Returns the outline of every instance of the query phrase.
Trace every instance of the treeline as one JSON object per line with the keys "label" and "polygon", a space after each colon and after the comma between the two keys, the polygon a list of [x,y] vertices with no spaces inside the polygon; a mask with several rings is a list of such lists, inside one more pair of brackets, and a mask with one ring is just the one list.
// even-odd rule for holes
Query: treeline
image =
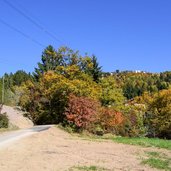
{"label": "treeline", "polygon": [[[170,87],[171,81],[171,72],[164,72],[159,74],[149,73],[120,72],[112,73],[103,73],[101,66],[99,66],[96,56],[81,55],[79,51],[75,51],[67,47],[62,47],[56,50],[52,46],[48,46],[42,53],[41,62],[39,62],[33,74],[28,74],[23,71],[18,71],[14,74],[5,74],[6,103],[16,105],[20,105],[22,109],[28,112],[28,117],[32,119],[35,124],[56,124],[60,123],[64,126],[70,127],[75,131],[81,131],[86,130],[92,133],[100,135],[106,133],[110,133],[125,136],[142,136],[166,138],[171,139],[171,91]],[[10,98],[7,92],[11,93]]]}
{"label": "treeline", "polygon": [[[13,73],[8,74],[6,73],[4,74],[2,78],[0,78],[0,97],[2,97],[3,81],[4,78],[4,99],[0,98],[0,102],[1,104],[4,103],[7,105],[17,105],[19,99],[18,99],[20,95],[17,96],[17,90],[22,84],[23,83],[27,81],[28,80],[33,80],[34,78],[30,73],[26,73],[26,72],[22,70],[18,70],[18,71],[13,74]],[[3,99],[3,103],[2,101]]]}

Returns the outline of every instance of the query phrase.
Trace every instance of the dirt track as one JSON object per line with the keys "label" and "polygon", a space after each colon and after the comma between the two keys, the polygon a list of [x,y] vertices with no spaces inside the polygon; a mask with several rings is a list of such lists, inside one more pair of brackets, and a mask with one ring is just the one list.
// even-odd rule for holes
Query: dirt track
{"label": "dirt track", "polygon": [[136,170],[147,171],[154,170],[141,164],[141,157],[144,153],[144,151],[151,151],[155,149],[149,148],[143,148],[134,146],[119,144],[108,141],[101,142],[95,141],[83,140],[77,137],[74,137],[67,133],[55,127],[48,130],[32,135],[14,143],[10,146],[2,149],[0,149],[0,170],[7,171],[66,171],[70,168],[74,166],[93,166],[91,165],[102,167],[108,169],[112,171],[117,170]]}

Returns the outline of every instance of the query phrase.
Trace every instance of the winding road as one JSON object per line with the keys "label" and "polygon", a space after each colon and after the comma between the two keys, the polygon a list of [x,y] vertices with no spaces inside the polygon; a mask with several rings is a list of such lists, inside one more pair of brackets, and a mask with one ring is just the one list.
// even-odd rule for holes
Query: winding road
{"label": "winding road", "polygon": [[19,130],[6,133],[5,133],[1,135],[0,136],[0,147],[8,145],[14,141],[18,140],[24,137],[37,133],[48,129],[54,126],[52,125],[41,125],[39,126],[34,126],[30,128],[26,129]]}

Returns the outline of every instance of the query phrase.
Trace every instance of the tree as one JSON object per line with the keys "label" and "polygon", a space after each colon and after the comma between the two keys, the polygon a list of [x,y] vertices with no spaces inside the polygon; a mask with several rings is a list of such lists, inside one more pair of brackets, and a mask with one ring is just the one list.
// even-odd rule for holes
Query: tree
{"label": "tree", "polygon": [[92,76],[94,81],[98,83],[102,75],[102,71],[101,68],[103,67],[99,66],[99,62],[98,64],[97,59],[95,55],[92,56],[92,62],[91,60],[92,64],[93,64],[91,70],[90,68],[90,73]]}
{"label": "tree", "polygon": [[29,112],[34,123],[39,124],[60,123],[64,122],[66,116],[64,115],[65,109],[67,105],[69,95],[72,94],[78,96],[88,97],[95,100],[100,98],[101,94],[101,88],[98,84],[94,82],[90,76],[79,70],[77,66],[74,65],[70,66],[57,68],[60,73],[51,71],[44,73],[38,82],[27,82],[23,87],[25,93],[21,96],[20,101],[20,105]]}
{"label": "tree", "polygon": [[53,46],[49,45],[43,52],[42,55],[41,62],[38,63],[38,68],[35,68],[35,72],[33,74],[37,80],[43,73],[44,73],[50,70],[55,70],[57,66],[57,64],[58,66],[60,62],[59,60],[61,59],[57,59],[57,55],[55,49],[54,50]]}
{"label": "tree", "polygon": [[114,106],[116,107],[123,104],[125,98],[124,98],[123,94],[122,89],[117,86],[116,81],[112,76],[108,76],[108,77],[101,79],[100,84],[102,88],[102,94],[101,99],[102,105],[107,106]]}
{"label": "tree", "polygon": [[163,90],[156,94],[153,100],[149,105],[148,110],[146,116],[147,120],[147,124],[149,128],[149,134],[152,136],[171,139],[171,89],[167,90]]}
{"label": "tree", "polygon": [[13,74],[12,78],[13,82],[13,86],[20,86],[22,83],[27,81],[28,80],[32,79],[32,75],[31,77],[30,72],[29,74],[22,70],[18,70],[17,72]]}
{"label": "tree", "polygon": [[80,71],[84,72],[92,77],[95,82],[98,82],[101,76],[101,68],[98,63],[97,60],[97,58],[93,55],[92,57],[86,56],[88,55],[84,56],[84,57],[79,54],[79,51],[75,51],[67,47],[61,47],[57,50],[56,50],[50,45],[43,51],[42,55],[41,62],[38,63],[38,67],[36,68],[35,69],[34,75],[36,79],[40,78],[44,73],[51,70],[56,72],[61,73],[61,71],[60,67],[64,67],[73,66],[73,65],[78,67]]}

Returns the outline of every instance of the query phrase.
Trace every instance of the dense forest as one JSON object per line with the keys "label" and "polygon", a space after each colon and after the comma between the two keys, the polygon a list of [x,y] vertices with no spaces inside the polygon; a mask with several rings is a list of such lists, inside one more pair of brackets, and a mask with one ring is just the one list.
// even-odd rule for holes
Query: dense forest
{"label": "dense forest", "polygon": [[[41,62],[40,60],[33,74],[20,70],[15,73],[5,74],[0,80],[0,89],[2,89],[3,77],[4,79],[5,91],[4,103],[8,105],[19,105],[23,110],[27,112],[27,116],[36,124],[61,124],[66,127],[70,127],[74,131],[80,132],[83,131],[87,131],[94,134],[101,135],[107,133],[111,133],[117,135],[133,137],[138,137],[143,136],[165,138],[171,139],[171,72],[153,73],[126,71],[122,71],[116,70],[116,72],[106,73],[102,71],[102,67],[99,64],[95,55],[90,56],[86,55],[82,56],[79,51],[75,51],[67,47],[61,47],[55,50],[53,46],[48,46],[42,53]],[[2,92],[1,90],[0,95],[2,97]]]}

